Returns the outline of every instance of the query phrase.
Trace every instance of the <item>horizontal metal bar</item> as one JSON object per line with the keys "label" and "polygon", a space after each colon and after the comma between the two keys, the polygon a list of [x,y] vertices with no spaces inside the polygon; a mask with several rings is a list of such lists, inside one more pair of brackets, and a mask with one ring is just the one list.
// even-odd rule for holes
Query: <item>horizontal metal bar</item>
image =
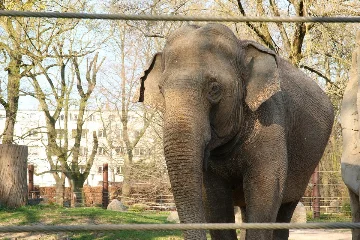
{"label": "horizontal metal bar", "polygon": [[110,231],[137,230],[141,231],[148,230],[196,230],[219,229],[217,230],[226,229],[269,229],[273,230],[278,229],[360,229],[360,223],[342,222],[336,223],[303,223],[298,224],[290,223],[243,223],[239,224],[213,223],[201,224],[203,223],[185,224],[131,224],[109,225],[51,225],[17,226],[4,226],[0,227],[0,232],[62,232],[85,231]]}
{"label": "horizontal metal bar", "polygon": [[119,14],[104,14],[86,13],[64,12],[42,12],[20,11],[14,11],[0,10],[0,16],[15,17],[27,17],[50,18],[66,18],[89,19],[118,20],[147,21],[184,21],[207,22],[322,22],[333,23],[338,22],[342,22],[351,23],[360,22],[360,17],[356,16],[346,17],[341,16],[327,17],[247,17],[243,16],[235,17],[222,17],[200,16],[171,15],[151,15]]}

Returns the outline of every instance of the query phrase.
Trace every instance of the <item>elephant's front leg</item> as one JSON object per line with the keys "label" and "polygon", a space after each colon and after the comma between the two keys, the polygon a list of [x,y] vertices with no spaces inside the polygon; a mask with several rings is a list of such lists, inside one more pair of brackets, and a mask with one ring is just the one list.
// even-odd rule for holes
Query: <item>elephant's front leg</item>
{"label": "elephant's front leg", "polygon": [[[278,142],[276,140],[277,146],[265,146],[270,142],[265,142],[257,143],[255,148],[257,152],[254,152],[248,156],[248,166],[244,175],[244,191],[246,206],[246,222],[251,223],[272,223],[276,221],[278,211],[281,205],[285,184],[287,173],[287,155],[285,145],[281,145],[280,138]],[[246,240],[266,240],[273,239],[273,230],[246,230]]]}
{"label": "elephant's front leg", "polygon": [[[206,215],[206,219],[208,223],[235,223],[234,208],[232,198],[232,191],[230,186],[227,181],[216,175],[210,170],[206,172],[205,171],[203,180],[204,186],[204,202]],[[236,230],[210,230],[212,240],[228,240],[237,239]]]}

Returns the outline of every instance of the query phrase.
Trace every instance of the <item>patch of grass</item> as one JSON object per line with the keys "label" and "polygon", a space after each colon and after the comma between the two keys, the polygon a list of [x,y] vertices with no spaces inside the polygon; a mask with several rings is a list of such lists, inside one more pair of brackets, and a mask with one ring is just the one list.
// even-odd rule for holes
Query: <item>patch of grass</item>
{"label": "patch of grass", "polygon": [[349,214],[339,213],[336,213],[332,214],[320,214],[320,219],[314,219],[311,213],[311,216],[307,216],[307,222],[351,222],[351,217],[347,215]]}
{"label": "patch of grass", "polygon": [[[54,206],[46,206],[39,205],[35,206],[27,206],[16,209],[10,209],[0,208],[0,225],[4,226],[9,225],[40,225],[38,224],[55,225],[108,224],[134,224],[139,223],[143,224],[150,223],[168,223],[166,220],[169,212],[155,212],[151,211],[135,212],[118,212],[106,210],[99,208],[66,208]],[[74,232],[62,233],[56,234],[63,239],[109,239],[136,239],[143,240],[148,239],[161,240],[170,239],[177,240],[182,239],[181,231],[170,231],[131,231],[97,232]]]}

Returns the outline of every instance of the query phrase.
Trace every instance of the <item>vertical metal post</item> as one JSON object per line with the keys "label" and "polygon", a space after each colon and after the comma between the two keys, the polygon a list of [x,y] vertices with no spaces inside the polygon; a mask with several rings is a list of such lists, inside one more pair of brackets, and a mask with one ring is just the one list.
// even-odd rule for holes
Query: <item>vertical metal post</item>
{"label": "vertical metal post", "polygon": [[34,165],[30,164],[28,166],[28,197],[32,199],[33,197],[34,199],[34,183],[33,179],[34,175]]}
{"label": "vertical metal post", "polygon": [[317,166],[312,176],[313,192],[312,190],[313,202],[313,215],[314,219],[319,219],[320,217],[320,194],[319,185],[320,181],[319,170],[318,166]]}
{"label": "vertical metal post", "polygon": [[103,181],[102,198],[102,207],[106,209],[109,202],[109,198],[108,183],[108,165],[109,164],[105,163],[103,165]]}

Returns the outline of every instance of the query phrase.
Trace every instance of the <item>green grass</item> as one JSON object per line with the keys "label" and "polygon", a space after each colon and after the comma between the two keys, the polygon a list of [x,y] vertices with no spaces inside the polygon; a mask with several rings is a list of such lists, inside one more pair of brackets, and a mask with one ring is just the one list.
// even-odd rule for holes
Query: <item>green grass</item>
{"label": "green grass", "polygon": [[[0,208],[0,226],[19,225],[37,225],[41,224],[46,225],[70,225],[93,224],[134,224],[139,223],[143,224],[150,223],[168,223],[166,220],[169,212],[120,212],[110,211],[99,208],[66,208],[54,206],[49,206],[40,205],[36,206],[28,206],[15,209],[8,209]],[[117,231],[115,232],[86,232],[50,234],[45,238],[38,238],[41,239],[50,239],[47,237],[51,236],[51,239],[103,239],[146,240],[152,239],[159,240],[171,239],[176,240],[182,239],[181,235],[181,231]],[[5,234],[0,235],[0,239],[10,239]],[[9,235],[11,239],[13,238]]]}
{"label": "green grass", "polygon": [[[150,223],[156,223],[160,224],[167,223],[168,212],[140,211],[119,212],[106,210],[99,208],[65,208],[52,205],[38,205],[36,206],[27,206],[16,209],[10,209],[0,208],[0,226],[21,225],[73,225],[96,224],[134,224],[139,223],[143,224]],[[112,239],[129,240],[178,240],[182,239],[182,235],[181,231],[142,231],[86,232],[76,232],[54,233],[44,234],[32,233],[29,235],[16,236],[3,233],[0,233],[0,239],[26,239],[30,236],[34,239],[40,239],[44,240],[51,239],[99,239],[108,240]],[[347,214],[321,214],[320,219],[312,219],[312,213],[308,212],[308,222],[335,222],[352,221]]]}
{"label": "green grass", "polygon": [[351,222],[352,220],[350,215],[348,212],[344,212],[331,214],[327,214],[321,213],[319,219],[315,219],[314,220],[312,211],[308,211],[307,214],[307,221],[308,223],[315,222]]}

